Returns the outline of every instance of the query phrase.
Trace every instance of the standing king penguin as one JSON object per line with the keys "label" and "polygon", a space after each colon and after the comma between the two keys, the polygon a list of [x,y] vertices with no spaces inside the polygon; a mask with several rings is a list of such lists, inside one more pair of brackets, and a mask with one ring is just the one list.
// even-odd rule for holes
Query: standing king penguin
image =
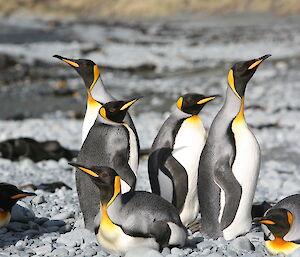
{"label": "standing king penguin", "polygon": [[199,204],[197,186],[198,170],[200,155],[204,145],[206,136],[205,129],[201,120],[198,114],[206,103],[216,98],[216,96],[207,97],[200,94],[189,93],[182,96],[177,100],[176,106],[169,117],[164,123],[155,139],[151,149],[148,164],[148,168],[149,176],[152,192],[159,195],[176,206],[180,215],[183,224],[186,226],[192,223],[196,218],[199,212]]}
{"label": "standing king penguin", "polygon": [[141,191],[131,191],[124,194],[120,194],[120,178],[114,169],[107,167],[86,167],[79,164],[71,164],[89,175],[91,179],[101,192],[100,207],[97,203],[98,212],[100,210],[94,229],[97,239],[101,246],[108,252],[112,254],[123,255],[130,250],[134,248],[143,247],[160,250],[164,247],[173,246],[184,246],[186,239],[186,230],[181,221],[176,209],[172,204],[155,194]]}
{"label": "standing king penguin", "polygon": [[269,233],[266,236],[267,240],[265,243],[268,250],[271,254],[285,254],[285,255],[293,253],[296,249],[300,247],[300,194],[296,194],[287,197],[280,201],[274,206],[267,211],[262,218],[258,218],[254,219],[254,223],[259,223],[264,225],[268,227],[263,230]]}
{"label": "standing king penguin", "polygon": [[[136,135],[127,123],[124,121],[127,111],[139,98],[128,101],[114,101],[103,104],[99,111],[97,119],[95,123],[90,130],[88,135],[82,146],[76,161],[87,167],[98,166],[106,166],[111,167],[116,170],[121,178],[121,189],[123,193],[135,188],[136,178],[136,174],[138,163],[138,148]],[[84,216],[86,228],[93,230],[95,217],[99,211],[98,205],[100,197],[98,188],[91,180],[87,174],[77,170],[77,173],[81,172],[84,177],[82,190],[79,195],[80,200],[80,206]]]}
{"label": "standing king penguin", "polygon": [[[83,144],[91,128],[94,124],[99,114],[99,111],[103,103],[115,100],[106,89],[102,81],[99,68],[93,61],[85,59],[71,59],[57,55],[53,56],[65,62],[75,69],[78,74],[82,77],[86,88],[88,98],[87,99],[87,106],[82,129],[82,144]],[[90,208],[94,208],[86,201],[86,197],[91,198],[91,203],[98,202],[99,198],[96,198],[98,190],[90,180],[87,175],[78,171],[75,173],[76,181],[76,186],[79,200],[82,212],[84,213],[88,212]],[[134,125],[130,115],[126,113],[124,120],[129,127],[129,132],[133,131],[134,135],[130,138],[137,141],[130,144],[137,144],[137,148],[131,149],[131,154],[139,156],[139,145],[138,136]],[[138,166],[138,158],[136,163],[132,163],[132,171],[136,174]],[[130,188],[123,183],[122,192],[127,192]],[[98,156],[94,156],[96,163]],[[98,141],[103,139],[101,138],[95,138]]]}
{"label": "standing king penguin", "polygon": [[35,193],[25,192],[19,189],[15,186],[11,184],[5,183],[0,183],[0,228],[6,226],[10,222],[11,216],[11,212],[12,208],[17,202],[19,200],[25,197],[31,196],[35,196],[36,194]]}
{"label": "standing king penguin", "polygon": [[257,182],[260,166],[260,150],[258,142],[246,123],[244,116],[244,95],[247,84],[261,63],[271,55],[265,55],[260,58],[236,63],[230,70],[228,76],[228,88],[224,105],[216,116],[209,131],[208,137],[200,158],[198,184],[198,193],[200,206],[201,220],[201,230],[204,235],[211,238],[216,238],[223,236],[227,241],[234,238],[249,231],[251,227],[251,209]]}

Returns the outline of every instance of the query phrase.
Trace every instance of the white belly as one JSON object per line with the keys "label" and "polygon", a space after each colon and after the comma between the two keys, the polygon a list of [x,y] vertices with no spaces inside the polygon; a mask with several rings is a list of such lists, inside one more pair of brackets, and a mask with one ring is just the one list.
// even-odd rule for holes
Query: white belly
{"label": "white belly", "polygon": [[[138,161],[139,161],[138,156],[138,150],[137,139],[135,134],[133,131],[128,125],[128,124],[123,123],[124,127],[128,130],[129,134],[129,158],[128,163],[131,168],[137,177]],[[128,192],[130,189],[129,185],[126,182],[122,181],[121,184],[121,190],[122,194]]]}
{"label": "white belly", "polygon": [[193,116],[184,121],[176,136],[172,154],[177,161],[184,167],[187,173],[188,177],[188,191],[182,212],[180,214],[181,220],[185,226],[189,224],[195,220],[199,212],[199,206],[197,185],[198,175],[198,169],[200,157],[203,148],[205,143],[205,129],[201,120],[198,116]]}
{"label": "white belly", "polygon": [[159,245],[158,244],[155,240],[154,238],[132,237],[125,234],[120,227],[116,226],[116,227],[111,229],[109,233],[102,233],[100,229],[97,235],[97,240],[106,251],[112,254],[123,255],[124,255],[130,250],[134,248],[141,247],[145,247],[157,250],[159,249]]}
{"label": "white belly", "polygon": [[99,112],[101,105],[94,101],[94,102],[91,101],[87,103],[87,107],[86,112],[83,123],[82,130],[82,144],[83,144],[91,128],[94,124]]}
{"label": "white belly", "polygon": [[7,226],[9,223],[11,218],[11,214],[9,212],[1,211],[0,212],[0,228],[3,227]]}
{"label": "white belly", "polygon": [[234,134],[236,146],[236,157],[232,167],[232,170],[235,176],[242,188],[242,194],[239,206],[236,215],[232,224],[223,231],[225,240],[232,239],[236,237],[249,231],[251,227],[251,210],[259,173],[260,165],[260,149],[257,141],[253,134],[249,129],[246,124],[241,122],[237,126],[233,127]]}

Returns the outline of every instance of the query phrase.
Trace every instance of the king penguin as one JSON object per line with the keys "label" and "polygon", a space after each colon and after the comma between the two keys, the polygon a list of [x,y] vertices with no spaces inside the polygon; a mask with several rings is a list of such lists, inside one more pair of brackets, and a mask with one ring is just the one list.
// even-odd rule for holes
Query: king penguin
{"label": "king penguin", "polygon": [[228,85],[225,102],[223,106],[214,119],[209,132],[208,137],[200,158],[198,184],[198,193],[200,206],[201,220],[201,232],[208,237],[215,238],[222,236],[227,240],[234,238],[249,231],[251,227],[251,209],[257,182],[260,166],[260,150],[258,142],[246,123],[244,116],[244,95],[247,84],[261,63],[271,55],[266,55],[259,58],[236,63],[230,70],[228,76]]}
{"label": "king penguin", "polygon": [[98,241],[102,247],[109,253],[123,256],[130,250],[135,248],[142,247],[160,250],[164,247],[183,246],[186,240],[187,232],[181,221],[176,208],[170,203],[157,195],[142,191],[131,191],[121,195],[120,177],[114,169],[107,167],[87,167],[80,164],[70,164],[75,166],[87,174],[100,191],[100,197],[99,202],[96,206],[100,212],[94,230]]}
{"label": "king penguin", "polygon": [[35,196],[36,194],[35,193],[25,192],[19,189],[15,186],[11,184],[5,183],[0,183],[0,228],[6,226],[10,222],[11,216],[11,212],[12,208],[17,202],[19,200],[25,197],[31,196]]}
{"label": "king penguin", "polygon": [[[139,98],[136,98],[128,101],[113,101],[103,104],[99,111],[97,119],[95,123],[90,130],[88,135],[82,146],[78,156],[77,161],[83,165],[90,167],[93,166],[108,166],[117,170],[121,179],[121,189],[123,193],[135,188],[137,168],[138,168],[138,155],[139,157],[136,135],[127,123],[124,121],[127,111]],[[77,175],[82,183],[82,190],[79,194],[80,205],[84,218],[86,227],[92,231],[95,217],[99,211],[97,206],[100,198],[98,189],[95,184],[91,181],[88,175],[77,170]]]}
{"label": "king penguin", "polygon": [[[93,125],[98,115],[99,110],[102,105],[99,103],[104,103],[115,100],[107,90],[102,81],[100,74],[100,70],[98,66],[92,61],[87,59],[71,59],[57,55],[52,56],[65,62],[75,69],[78,74],[80,75],[84,82],[88,96],[87,101],[87,106],[83,124],[82,131],[82,143],[83,143],[88,134],[89,130]],[[125,118],[126,123],[129,125],[137,136],[137,133],[135,127],[129,114],[127,114]]]}
{"label": "king penguin", "polygon": [[205,143],[206,136],[206,132],[200,117],[198,115],[206,103],[216,98],[216,96],[207,97],[200,94],[191,93],[181,96],[177,101],[176,106],[162,126],[158,134],[155,139],[151,149],[148,164],[148,169],[151,188],[152,192],[159,195],[177,207],[179,213],[182,221],[185,226],[191,224],[196,218],[199,212],[199,204],[197,188],[198,169],[200,156],[202,150]]}
{"label": "king penguin", "polygon": [[262,218],[258,218],[254,219],[254,222],[262,224],[265,226],[264,230],[267,234],[265,243],[268,250],[271,254],[283,254],[287,255],[293,253],[296,249],[300,247],[300,194],[296,194],[287,197],[278,202],[278,203],[267,211]]}

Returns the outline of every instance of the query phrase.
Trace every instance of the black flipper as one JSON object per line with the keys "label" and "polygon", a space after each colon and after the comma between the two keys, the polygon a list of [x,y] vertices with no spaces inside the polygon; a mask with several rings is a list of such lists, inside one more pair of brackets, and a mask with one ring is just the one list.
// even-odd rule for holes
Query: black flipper
{"label": "black flipper", "polygon": [[216,169],[214,175],[216,183],[222,188],[225,194],[225,200],[226,198],[224,209],[221,220],[220,226],[221,230],[226,229],[233,221],[237,212],[241,197],[242,193],[242,188],[241,186],[233,174],[229,159],[230,158],[225,158],[227,159],[222,159],[218,161]]}
{"label": "black flipper", "polygon": [[171,151],[167,156],[166,160],[160,169],[167,175],[170,177],[173,183],[173,188],[175,189],[173,193],[174,197],[174,204],[179,212],[179,213],[182,211],[188,190],[188,178],[187,173],[184,167],[172,156]]}

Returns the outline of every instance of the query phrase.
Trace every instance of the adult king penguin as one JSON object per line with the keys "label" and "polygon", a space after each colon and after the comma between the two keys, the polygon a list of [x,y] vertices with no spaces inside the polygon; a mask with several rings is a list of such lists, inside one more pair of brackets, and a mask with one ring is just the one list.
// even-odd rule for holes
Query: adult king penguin
{"label": "adult king penguin", "polygon": [[88,174],[93,182],[101,192],[100,207],[98,202],[96,206],[100,212],[94,230],[98,241],[103,248],[108,252],[112,254],[123,255],[130,250],[134,248],[143,247],[160,250],[164,247],[173,246],[184,246],[186,239],[186,230],[181,221],[176,209],[172,204],[155,194],[141,191],[133,191],[123,194],[120,193],[120,178],[114,169],[107,167],[86,167],[79,164],[71,164],[82,170],[84,173]]}
{"label": "adult king penguin", "polygon": [[236,63],[230,70],[228,76],[228,88],[224,105],[216,116],[209,131],[208,137],[200,158],[198,184],[198,194],[200,203],[201,223],[201,230],[204,235],[213,238],[223,236],[227,241],[234,238],[249,231],[251,227],[251,208],[257,183],[260,165],[260,150],[259,145],[254,135],[248,127],[244,117],[244,95],[247,84],[261,63],[271,55],[265,55],[260,58]]}
{"label": "adult king penguin", "polygon": [[[106,103],[100,108],[98,117],[95,123],[92,127],[87,137],[82,146],[78,156],[77,161],[83,165],[88,167],[97,166],[108,166],[117,170],[121,179],[121,189],[123,193],[135,188],[137,167],[138,167],[138,148],[136,136],[135,134],[128,124],[124,121],[127,111],[139,98],[136,98],[129,101],[114,101]],[[77,170],[77,172],[83,190],[79,192],[80,206],[84,217],[86,228],[92,230],[94,226],[94,220],[99,210],[98,207],[100,197],[99,190],[86,173],[81,172]]]}
{"label": "adult king penguin", "polygon": [[[81,76],[84,82],[88,96],[87,101],[87,107],[84,119],[82,130],[82,142],[83,144],[91,128],[94,124],[99,114],[99,111],[103,103],[115,100],[107,90],[104,85],[101,78],[100,73],[100,69],[93,61],[85,59],[72,59],[64,57],[57,55],[53,56],[65,62],[75,69],[77,73]],[[88,188],[90,187],[95,189],[93,190],[97,190],[88,178],[88,176],[81,172],[75,172],[76,182],[76,186],[80,204],[83,213],[86,213],[88,209],[93,208],[89,206],[89,202],[86,202],[86,196],[89,195],[89,198],[92,198],[91,203],[98,202],[97,194],[88,194],[92,192]],[[136,144],[138,148],[134,148],[130,151],[132,155],[139,155],[139,145],[138,136],[134,125],[130,115],[126,113],[124,120],[129,128],[134,134],[131,138],[132,140],[136,140],[136,143],[131,141],[131,144]],[[136,174],[137,170],[138,161],[137,164],[133,164],[133,170]],[[122,192],[125,192],[129,190],[129,187],[125,185],[125,187],[122,187]],[[102,140],[102,138],[96,138],[97,141]]]}
{"label": "adult king penguin", "polygon": [[300,193],[295,195],[289,196],[280,201],[274,206],[267,211],[262,218],[258,218],[254,219],[254,222],[262,224],[266,226],[264,231],[267,232],[266,239],[267,239],[265,243],[268,250],[271,254],[290,254],[300,247]]}
{"label": "adult king penguin", "polygon": [[155,139],[151,149],[148,164],[148,168],[149,176],[152,192],[159,195],[177,207],[182,221],[185,226],[191,224],[196,218],[199,212],[199,204],[197,186],[198,170],[200,155],[204,145],[206,136],[205,129],[201,120],[198,114],[206,103],[216,98],[216,96],[207,97],[200,94],[189,93],[182,96],[177,100],[176,106],[169,117],[164,123]]}
{"label": "adult king penguin", "polygon": [[11,216],[11,212],[12,208],[17,202],[19,200],[26,197],[31,196],[35,196],[36,194],[35,193],[25,192],[19,189],[15,186],[11,184],[5,183],[0,183],[0,228],[6,226],[10,222]]}
{"label": "adult king penguin", "polygon": [[[65,62],[75,69],[84,81],[88,96],[87,101],[87,107],[84,119],[82,130],[82,143],[83,143],[88,134],[89,130],[93,125],[98,115],[99,110],[101,106],[101,103],[104,103],[115,100],[107,90],[104,85],[100,75],[100,70],[98,66],[92,61],[87,59],[71,59],[57,55],[52,56]],[[131,128],[137,135],[135,127],[129,114],[124,117],[126,122]]]}

